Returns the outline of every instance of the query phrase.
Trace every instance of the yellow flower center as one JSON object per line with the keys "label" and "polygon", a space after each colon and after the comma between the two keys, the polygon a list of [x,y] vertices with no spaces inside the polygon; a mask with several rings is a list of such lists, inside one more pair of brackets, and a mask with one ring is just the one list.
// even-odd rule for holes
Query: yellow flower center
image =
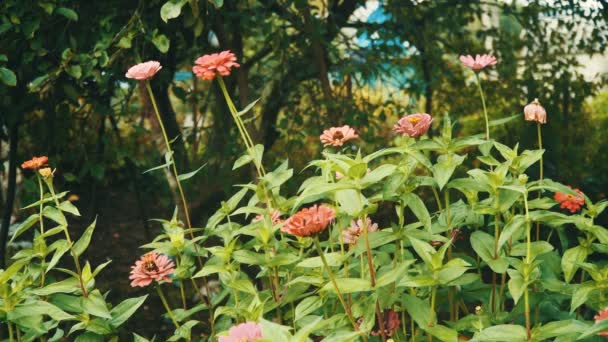
{"label": "yellow flower center", "polygon": [[413,117],[409,117],[408,120],[410,123],[415,124],[421,120],[421,117],[417,116],[411,116]]}

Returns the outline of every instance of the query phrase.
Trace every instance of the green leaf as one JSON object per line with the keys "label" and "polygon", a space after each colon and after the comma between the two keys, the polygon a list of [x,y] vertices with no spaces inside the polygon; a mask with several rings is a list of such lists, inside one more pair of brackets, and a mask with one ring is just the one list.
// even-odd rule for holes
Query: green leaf
{"label": "green leaf", "polygon": [[63,16],[69,19],[69,20],[76,21],[78,20],[78,14],[73,10],[68,8],[62,7],[60,7],[55,10],[55,13]]}
{"label": "green leaf", "polygon": [[37,222],[38,222],[40,217],[39,214],[32,214],[25,220],[18,225],[14,232],[12,237],[11,238],[10,243],[11,243],[19,236],[30,228]]}
{"label": "green leaf", "polygon": [[465,160],[465,156],[461,156],[456,154],[450,154],[448,155],[443,155],[439,156],[437,164],[433,165],[432,170],[440,190],[444,187],[451,177],[457,166],[459,166]]}
{"label": "green leaf", "polygon": [[207,165],[205,164],[202,165],[202,166],[195,170],[185,174],[182,174],[178,176],[178,180],[181,181],[187,180],[194,176],[197,173]]}
{"label": "green leaf", "polygon": [[167,53],[170,47],[170,41],[169,39],[166,35],[162,34],[158,34],[160,35],[156,35],[152,38],[152,42],[158,50],[162,53]]}
{"label": "green leaf", "polygon": [[[324,267],[321,258],[317,256],[318,257],[313,257],[305,259],[301,262],[296,265],[296,267],[309,268],[320,268]],[[335,252],[333,253],[325,253],[324,255],[327,262],[329,266],[338,266],[342,265],[342,256],[340,252]]]}
{"label": "green leaf", "polygon": [[590,296],[592,291],[596,289],[594,285],[590,283],[586,283],[577,286],[574,291],[572,295],[570,313],[574,312],[578,307],[586,303]]}
{"label": "green leaf", "polygon": [[57,282],[52,283],[42,288],[32,290],[32,294],[33,293],[40,296],[46,296],[57,293],[74,293],[80,290],[79,280],[76,278],[67,278],[67,279]]}
{"label": "green leaf", "polygon": [[25,265],[29,263],[29,259],[23,259],[25,260],[20,260],[15,262],[1,273],[0,274],[0,284],[4,284],[8,282],[9,279]]}
{"label": "green leaf", "polygon": [[133,333],[133,342],[150,342],[149,340],[135,333]]}
{"label": "green leaf", "polygon": [[471,342],[523,342],[527,340],[527,333],[525,328],[519,325],[496,325],[491,327],[490,327],[483,330],[479,333],[474,336]]}
{"label": "green leaf", "polygon": [[16,86],[17,82],[17,79],[15,73],[11,70],[7,68],[4,67],[0,67],[0,80],[6,85],[11,87]]}
{"label": "green leaf", "polygon": [[73,249],[74,255],[75,253],[77,257],[81,255],[85,252],[89,245],[91,240],[92,235],[96,225],[96,218],[85,231],[78,241],[74,244]]}
{"label": "green leaf", "polygon": [[51,270],[59,261],[64,254],[70,249],[70,244],[66,241],[68,240],[60,239],[62,240],[58,240],[51,245],[51,250],[54,249],[55,251],[51,260],[47,265],[46,268],[45,272],[47,272]]}
{"label": "green leaf", "polygon": [[208,1],[214,5],[216,9],[218,9],[222,7],[224,2],[223,0],[210,0]]}
{"label": "green leaf", "polygon": [[95,316],[105,318],[112,319],[112,317],[105,301],[105,299],[97,289],[89,293],[88,297],[83,297],[83,309],[88,313]]}
{"label": "green leaf", "polygon": [[75,319],[75,317],[67,313],[60,309],[56,306],[50,303],[40,300],[35,301],[16,305],[15,308],[7,313],[7,318],[11,321],[17,320],[21,318],[26,317],[37,315],[48,315],[53,319],[58,321]]}
{"label": "green leaf", "polygon": [[[531,242],[530,249],[531,256],[531,260],[533,260],[538,256],[551,251],[555,248],[551,244],[545,241],[535,241]],[[514,246],[511,250],[511,256],[527,256],[527,243],[519,243]]]}
{"label": "green leaf", "polygon": [[549,340],[554,337],[573,334],[579,334],[585,332],[589,329],[588,325],[582,322],[575,320],[564,320],[560,321],[556,321],[550,322],[542,326],[534,328],[532,331],[532,339],[538,341],[542,341]]}
{"label": "green leaf", "polygon": [[118,328],[120,326],[136,312],[141,305],[146,301],[147,295],[139,297],[127,299],[117,305],[110,311],[111,319],[109,322],[114,328]]}
{"label": "green leaf", "polygon": [[505,243],[506,243],[514,236],[518,236],[525,226],[526,221],[524,215],[515,215],[509,220],[500,234],[498,242],[498,249],[501,250]]}
{"label": "green leaf", "polygon": [[[364,292],[373,290],[370,281],[366,279],[356,278],[338,278],[336,280],[338,288],[342,294],[349,293]],[[320,291],[325,291],[336,292],[333,282],[329,281]]]}
{"label": "green leaf", "polygon": [[428,302],[414,296],[408,295],[404,295],[403,303],[407,312],[409,313],[411,317],[416,323],[420,328],[424,329],[428,327],[430,322],[432,313]]}
{"label": "green leaf", "polygon": [[168,20],[176,18],[181,14],[181,10],[187,1],[185,0],[172,0],[168,1],[161,7],[160,12],[161,19],[166,23]]}
{"label": "green leaf", "polygon": [[80,216],[80,213],[77,207],[73,205],[70,201],[64,201],[60,203],[59,208],[61,211],[70,213],[76,216]]}
{"label": "green leaf", "polygon": [[598,322],[597,322],[593,325],[589,327],[587,327],[587,329],[583,334],[579,336],[577,340],[580,340],[591,337],[595,335],[600,332],[608,332],[608,320],[602,320]]}
{"label": "green leaf", "polygon": [[71,65],[67,67],[66,72],[71,76],[77,79],[79,79],[82,75],[82,67],[79,65]]}
{"label": "green leaf", "polygon": [[175,334],[170,338],[166,341],[178,341],[181,339],[183,339],[187,341],[191,341],[191,328],[200,323],[199,321],[191,320],[183,324],[177,329],[175,330]]}
{"label": "green leaf", "polygon": [[243,109],[237,113],[238,116],[242,116],[244,115],[252,109],[257,103],[257,102],[261,100],[261,98],[258,98],[249,104]]}
{"label": "green leaf", "polygon": [[323,299],[318,296],[310,296],[301,301],[296,307],[295,312],[295,317],[294,321],[298,322],[297,321],[306,316],[312,313],[319,308],[323,306]]}
{"label": "green leaf", "polygon": [[585,261],[590,252],[588,248],[579,245],[579,246],[574,247],[567,250],[564,253],[561,260],[561,266],[564,273],[564,278],[567,284],[571,281],[579,267],[578,264],[579,264]]}
{"label": "green leaf", "polygon": [[246,153],[237,159],[234,164],[232,170],[235,170],[246,164],[250,163],[253,159],[253,158],[249,152],[246,152]]}
{"label": "green leaf", "polygon": [[54,207],[50,206],[47,206],[43,208],[43,216],[63,226],[67,226],[67,221],[65,217],[61,211]]}
{"label": "green leaf", "polygon": [[503,125],[516,119],[520,117],[522,115],[520,114],[514,114],[514,115],[507,117],[499,119],[491,120],[489,121],[489,125],[490,127]]}
{"label": "green leaf", "polygon": [[336,200],[342,210],[352,217],[356,217],[360,214],[363,209],[364,205],[364,199],[360,192],[356,190],[350,189],[346,189],[342,190],[338,190],[335,194]]}
{"label": "green leaf", "polygon": [[502,274],[507,270],[508,266],[507,262],[500,254],[495,258],[494,251],[494,238],[490,235],[484,232],[480,231],[476,231],[470,236],[471,244],[476,253],[480,256],[482,260],[486,262],[488,265],[494,272]]}
{"label": "green leaf", "polygon": [[413,193],[406,193],[401,196],[404,205],[409,207],[418,219],[429,232],[431,229],[431,218],[427,208],[424,203],[419,196]]}

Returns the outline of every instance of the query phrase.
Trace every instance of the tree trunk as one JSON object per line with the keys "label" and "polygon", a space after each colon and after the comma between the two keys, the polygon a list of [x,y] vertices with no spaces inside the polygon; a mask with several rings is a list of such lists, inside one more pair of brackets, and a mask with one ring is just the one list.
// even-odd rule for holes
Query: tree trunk
{"label": "tree trunk", "polygon": [[0,268],[6,268],[6,250],[9,230],[14,203],[16,192],[16,182],[17,160],[18,130],[18,123],[13,123],[10,128],[9,133],[9,141],[10,145],[9,156],[8,184],[6,196],[6,203],[0,228]]}

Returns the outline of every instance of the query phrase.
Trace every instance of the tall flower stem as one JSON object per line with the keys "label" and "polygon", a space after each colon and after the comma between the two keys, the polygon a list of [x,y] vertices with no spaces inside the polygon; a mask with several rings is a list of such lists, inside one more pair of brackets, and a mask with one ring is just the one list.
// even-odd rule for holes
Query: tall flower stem
{"label": "tall flower stem", "polygon": [[333,272],[327,262],[317,236],[316,235],[313,239],[315,246],[323,264],[336,291],[338,298],[342,305],[353,327],[357,332],[358,328],[350,310],[346,303],[340,290],[339,289],[338,285]]}
{"label": "tall flower stem", "polygon": [[[44,229],[43,205],[44,194],[43,183],[40,175],[37,171],[36,174],[39,187],[40,196],[39,213],[39,220],[40,232],[42,236],[45,232]],[[41,272],[40,287],[44,286],[45,278],[45,257],[44,255],[41,259]]]}
{"label": "tall flower stem", "polygon": [[[544,149],[543,148],[542,139],[541,124],[537,121],[537,125],[538,145],[540,150]],[[541,153],[540,164],[540,182],[541,188],[543,184],[544,174],[543,156]],[[539,241],[540,239],[540,223],[536,221],[536,240]],[[541,198],[542,191],[542,187],[538,194],[538,198]]]}
{"label": "tall flower stem", "polygon": [[[189,229],[192,228],[187,201],[181,183],[177,169],[174,157],[174,153],[171,147],[166,130],[164,126],[163,121],[157,106],[155,98],[148,80],[146,79],[145,84],[147,90],[159,124],[163,137],[166,147],[167,151],[170,155],[170,160],[172,168],[173,173],[176,180],[177,185],[181,200],[187,225]],[[192,239],[194,239],[194,235],[191,229],[190,231],[190,235]]]}
{"label": "tall flower stem", "polygon": [[[67,241],[70,247],[70,251],[74,261],[78,276],[81,289],[84,297],[88,297],[88,292],[84,283],[82,275],[82,269],[77,255],[74,250],[72,241],[70,237],[67,225],[63,225],[63,230]],[[59,201],[55,193],[52,178],[47,178],[45,181],[54,200],[57,210],[61,210]]]}
{"label": "tall flower stem", "polygon": [[[367,215],[364,215],[362,219],[364,240],[365,240],[366,250],[370,275],[370,282],[373,289],[376,285],[375,270],[373,264],[373,257],[370,246],[369,240],[369,236],[367,220]],[[384,321],[381,309],[377,299],[375,304],[376,310],[376,314],[379,326],[382,339],[383,342],[386,342],[386,334],[384,325]]]}
{"label": "tall flower stem", "polygon": [[160,286],[159,284],[157,287],[156,285],[157,292],[162,303],[166,310],[176,329],[180,328],[180,326],[175,317],[168,303]]}
{"label": "tall flower stem", "polygon": [[[174,157],[174,153],[171,147],[165,127],[156,102],[154,94],[153,94],[149,80],[145,80],[144,83],[148,93],[159,124],[167,151],[170,155],[170,159],[173,175],[176,181],[178,188],[187,225],[191,239],[194,240],[195,238],[192,228],[189,212],[188,204],[179,177]],[[197,243],[193,243],[194,248],[197,255],[197,259],[199,267],[203,268],[203,262],[200,255],[198,245]],[[210,324],[213,328],[213,306],[210,297],[207,297],[207,302],[211,314],[209,320],[210,320]],[[209,292],[207,278],[203,276],[203,283],[208,294]]]}
{"label": "tall flower stem", "polygon": [[[527,197],[527,192],[524,195],[525,216],[526,222],[526,268],[529,268],[531,265],[531,230],[529,212]],[[529,292],[529,288],[528,279],[525,279],[526,285],[524,294],[525,310],[525,318],[526,324],[527,340],[530,340],[531,336],[531,324],[530,313]],[[527,269],[526,274],[530,273]]]}
{"label": "tall flower stem", "polygon": [[481,84],[481,81],[479,77],[479,74],[476,72],[475,74],[479,92],[481,98],[484,115],[486,130],[486,140],[490,140],[490,136],[489,125],[488,115],[486,106],[485,99]]}

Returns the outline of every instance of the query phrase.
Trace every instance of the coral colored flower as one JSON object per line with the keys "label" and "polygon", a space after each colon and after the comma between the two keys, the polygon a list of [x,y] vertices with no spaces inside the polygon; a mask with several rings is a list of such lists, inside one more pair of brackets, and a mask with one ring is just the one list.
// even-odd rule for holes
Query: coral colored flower
{"label": "coral colored flower", "polygon": [[481,55],[477,54],[474,59],[471,55],[465,55],[467,56],[461,55],[459,60],[466,66],[470,68],[475,71],[481,70],[489,66],[494,66],[497,62],[496,57],[492,55],[487,54]]}
{"label": "coral colored flower", "polygon": [[[280,220],[281,212],[278,210],[274,210],[271,216],[271,221],[273,226],[282,222],[281,218]],[[253,221],[256,222],[260,221],[264,219],[264,215],[260,214],[255,217]]]}
{"label": "coral colored flower", "polygon": [[[604,320],[608,319],[608,307],[607,307],[602,310],[599,310],[597,315],[594,316],[595,323],[598,323]],[[608,337],[608,332],[599,332],[598,335]]]}
{"label": "coral colored flower", "polygon": [[418,113],[414,114],[411,114],[401,118],[393,128],[396,132],[415,138],[419,137],[425,134],[428,130],[433,120],[429,114],[423,113]]}
{"label": "coral colored flower", "polygon": [[[554,195],[554,199],[560,203],[560,208],[564,209],[568,209],[572,214],[579,210],[583,206],[585,201],[583,194],[579,189],[575,188],[574,191],[579,195],[576,196],[569,194],[557,192]],[[567,187],[571,188],[570,186]]]}
{"label": "coral colored flower", "polygon": [[321,142],[326,146],[342,146],[346,142],[350,140],[358,138],[358,136],[355,132],[354,129],[347,125],[340,127],[331,127],[330,129],[324,130],[322,135],[320,137]]}
{"label": "coral colored flower", "polygon": [[333,219],[335,214],[335,210],[325,205],[315,205],[309,208],[304,208],[285,221],[283,227],[281,227],[281,231],[302,237],[310,236],[318,233],[326,229],[329,224]]}
{"label": "coral colored flower", "polygon": [[[351,244],[353,245],[357,243],[358,239],[364,234],[364,227],[363,222],[360,218],[356,221],[352,220],[350,228],[346,229],[342,231],[342,236],[344,243]],[[378,231],[378,224],[372,222],[369,216],[366,220],[366,225],[369,233]]]}
{"label": "coral colored flower", "polygon": [[135,266],[131,266],[132,270],[129,277],[132,281],[130,285],[134,287],[138,286],[143,287],[150,285],[154,281],[170,281],[169,275],[171,275],[174,271],[174,263],[167,256],[158,254],[153,252],[144,255],[136,262]]}
{"label": "coral colored flower", "polygon": [[158,71],[162,69],[162,67],[158,61],[148,61],[146,62],[137,64],[129,68],[125,76],[128,78],[139,80],[141,81],[150,79],[155,76]]}
{"label": "coral colored flower", "polygon": [[217,342],[252,342],[257,341],[263,339],[262,330],[262,326],[259,324],[251,322],[246,322],[230,328],[228,336],[220,336]]}
{"label": "coral colored flower", "polygon": [[48,163],[48,157],[45,156],[37,157],[34,156],[31,160],[26,161],[22,163],[21,167],[24,169],[31,169],[33,170],[38,169],[44,166]]}
{"label": "coral colored flower", "polygon": [[47,167],[39,169],[39,173],[42,177],[47,178],[52,177],[54,172],[51,168]]}
{"label": "coral colored flower", "polygon": [[534,121],[545,125],[547,116],[546,111],[541,105],[537,98],[532,102],[524,107],[524,115],[526,121]]}
{"label": "coral colored flower", "polygon": [[228,50],[218,53],[204,55],[196,59],[195,65],[192,70],[196,76],[204,80],[213,80],[218,72],[221,76],[228,76],[231,72],[231,68],[235,67],[240,67],[234,54]]}

